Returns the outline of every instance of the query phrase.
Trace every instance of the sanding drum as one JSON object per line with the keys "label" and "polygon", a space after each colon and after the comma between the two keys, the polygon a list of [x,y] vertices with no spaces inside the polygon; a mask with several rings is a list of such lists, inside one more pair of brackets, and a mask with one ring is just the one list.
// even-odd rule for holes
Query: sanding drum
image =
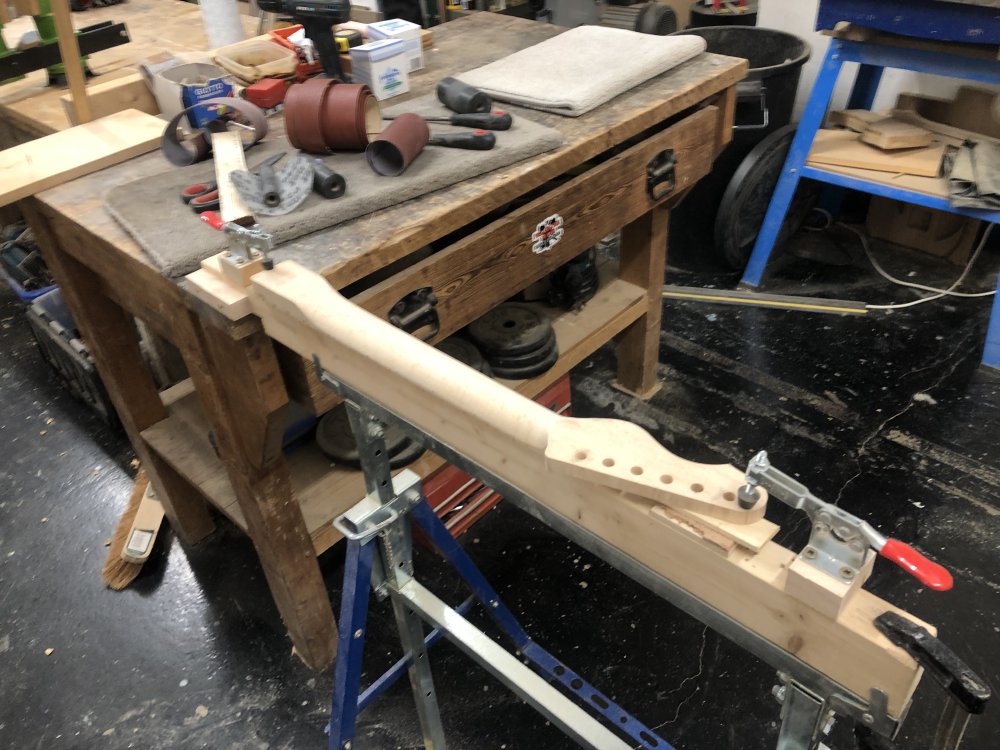
{"label": "sanding drum", "polygon": [[362,84],[345,84],[333,79],[314,78],[289,87],[284,104],[286,131],[292,145],[307,153],[323,154],[339,150],[363,151],[381,130],[381,115],[378,102],[368,87]]}
{"label": "sanding drum", "polygon": [[371,169],[379,175],[388,176],[397,176],[403,172],[422,151],[429,141],[430,133],[427,123],[421,116],[413,113],[404,113],[396,117],[366,148],[366,157]]}

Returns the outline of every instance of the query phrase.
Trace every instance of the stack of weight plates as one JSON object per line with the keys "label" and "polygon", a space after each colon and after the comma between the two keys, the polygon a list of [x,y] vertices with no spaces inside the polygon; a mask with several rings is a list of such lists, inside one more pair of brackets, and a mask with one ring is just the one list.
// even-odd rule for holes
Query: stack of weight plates
{"label": "stack of weight plates", "polygon": [[492,377],[493,374],[489,365],[477,347],[469,341],[459,336],[452,336],[438,343],[435,347],[449,356],[486,375]]}
{"label": "stack of weight plates", "polygon": [[559,355],[555,333],[548,317],[531,306],[520,303],[503,303],[468,326],[467,335],[482,353],[495,377],[506,379],[525,379],[537,376],[549,370],[558,359]]}
{"label": "stack of weight plates", "polygon": [[[324,415],[319,421],[316,430],[316,442],[322,452],[337,463],[357,468],[361,466],[360,459],[354,435],[351,428],[346,406],[342,404]],[[424,450],[423,446],[407,437],[399,428],[389,425],[385,431],[385,441],[390,460],[391,469],[400,468],[413,462],[423,454]]]}

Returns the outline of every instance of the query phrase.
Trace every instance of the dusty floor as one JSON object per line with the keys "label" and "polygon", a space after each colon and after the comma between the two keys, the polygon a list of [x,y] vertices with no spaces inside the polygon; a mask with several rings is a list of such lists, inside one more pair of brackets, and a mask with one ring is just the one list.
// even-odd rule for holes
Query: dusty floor
{"label": "dusty floor", "polygon": [[[127,444],[63,392],[38,357],[14,298],[2,292],[0,305],[0,748],[324,748],[331,673],[312,674],[292,655],[248,540],[224,522],[210,542],[186,550],[172,537],[130,590],[115,594],[100,585],[105,543],[129,494],[132,455]],[[614,352],[602,351],[574,372],[574,408],[578,415],[614,415],[636,421],[685,458],[743,463],[764,447],[778,466],[799,476],[817,493],[939,559],[956,573],[956,587],[950,593],[933,594],[891,565],[879,564],[870,587],[878,594],[939,626],[943,638],[997,687],[1000,682],[1000,378],[977,368],[989,305],[982,301],[934,302],[890,315],[850,318],[667,301],[660,358],[664,389],[649,403],[638,403],[609,388]],[[466,547],[537,639],[683,750],[755,750],[774,747],[779,707],[770,696],[773,671],[512,507],[502,506],[465,537]],[[452,748],[570,748],[572,743],[444,643],[431,654],[446,728]],[[859,264],[835,267],[799,259],[787,264],[770,286],[772,291],[875,301],[912,299],[911,293],[892,289]],[[362,716],[356,748],[421,748],[405,680]],[[925,679],[898,747],[926,749],[939,705],[940,693]],[[367,680],[398,655],[389,611],[379,604],[372,613]],[[1000,748],[1000,707],[973,722],[964,747],[977,750]],[[886,261],[902,274],[914,269],[922,280],[947,283],[957,270],[898,253]],[[442,595],[457,602],[460,587],[425,553],[417,561]],[[801,545],[806,531],[802,519],[775,507],[786,544]],[[672,271],[673,283],[732,285],[732,275]],[[334,550],[320,560],[337,603],[344,554]],[[841,720],[827,742],[836,750],[854,747],[847,722]],[[992,288],[999,257],[984,257],[976,285]]]}

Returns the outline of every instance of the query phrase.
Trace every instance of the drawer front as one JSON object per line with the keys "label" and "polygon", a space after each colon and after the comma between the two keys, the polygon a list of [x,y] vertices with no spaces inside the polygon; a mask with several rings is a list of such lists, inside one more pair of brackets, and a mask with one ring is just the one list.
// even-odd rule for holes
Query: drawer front
{"label": "drawer front", "polygon": [[[438,327],[434,342],[448,336],[597,242],[692,185],[711,170],[721,109],[710,105],[554,189],[443,250],[354,297],[353,302],[384,318],[398,301],[419,290],[429,288],[435,296]],[[673,161],[673,190],[663,181],[649,192],[647,168],[659,156],[659,173],[665,177]]]}

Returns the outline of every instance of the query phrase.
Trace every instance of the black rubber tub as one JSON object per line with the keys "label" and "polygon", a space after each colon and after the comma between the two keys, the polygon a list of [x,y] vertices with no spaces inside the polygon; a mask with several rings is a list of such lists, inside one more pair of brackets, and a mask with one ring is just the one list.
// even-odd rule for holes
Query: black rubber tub
{"label": "black rubber tub", "polygon": [[734,174],[751,149],[770,134],[790,123],[802,67],[809,58],[812,49],[806,41],[792,34],[770,29],[747,26],[712,26],[676,32],[701,36],[706,40],[709,52],[748,59],[750,69],[746,79],[738,85],[737,103],[733,140],[715,162],[712,172],[699,182],[684,201],[672,212],[670,228],[670,254],[674,261],[685,266],[699,266],[698,260],[706,255],[726,262],[714,246],[714,228],[719,202]]}

